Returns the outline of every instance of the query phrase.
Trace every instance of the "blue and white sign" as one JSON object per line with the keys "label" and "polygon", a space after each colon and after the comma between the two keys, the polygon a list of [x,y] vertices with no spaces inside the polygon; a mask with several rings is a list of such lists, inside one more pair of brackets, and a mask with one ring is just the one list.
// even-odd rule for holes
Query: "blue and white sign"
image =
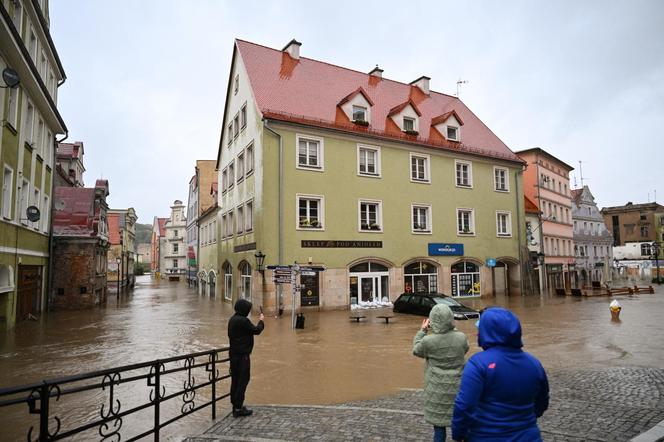
{"label": "blue and white sign", "polygon": [[464,245],[456,243],[428,243],[428,256],[464,256]]}
{"label": "blue and white sign", "polygon": [[493,258],[487,258],[486,261],[486,265],[489,267],[495,267],[496,265],[496,260]]}

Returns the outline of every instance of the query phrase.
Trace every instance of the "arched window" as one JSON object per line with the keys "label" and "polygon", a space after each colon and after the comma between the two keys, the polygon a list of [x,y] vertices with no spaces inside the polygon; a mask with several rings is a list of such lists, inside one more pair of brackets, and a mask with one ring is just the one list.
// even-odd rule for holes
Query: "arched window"
{"label": "arched window", "polygon": [[479,266],[473,262],[469,261],[461,261],[452,265],[451,270],[451,278],[452,296],[479,296],[481,293],[481,288]]}
{"label": "arched window", "polygon": [[404,292],[409,293],[415,292],[417,293],[436,292],[438,287],[437,282],[438,274],[436,266],[426,262],[420,261],[408,265],[404,267]]}
{"label": "arched window", "polygon": [[232,269],[231,264],[227,262],[223,265],[222,269],[224,276],[224,298],[227,300],[232,300],[233,296],[232,275]]}
{"label": "arched window", "polygon": [[251,300],[251,286],[252,270],[250,265],[245,261],[240,265],[241,277],[241,295],[242,299]]}
{"label": "arched window", "polygon": [[351,304],[385,304],[389,303],[389,278],[388,267],[382,264],[371,261],[367,261],[357,264],[349,269],[350,301]]}

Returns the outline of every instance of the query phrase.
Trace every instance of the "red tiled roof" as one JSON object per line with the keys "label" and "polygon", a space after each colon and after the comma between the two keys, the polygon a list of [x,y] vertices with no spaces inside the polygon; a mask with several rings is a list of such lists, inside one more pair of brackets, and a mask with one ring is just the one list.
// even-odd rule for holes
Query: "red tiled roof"
{"label": "red tiled roof", "polygon": [[352,92],[341,100],[338,104],[338,105],[342,105],[353,98],[355,95],[359,93],[363,95],[363,96],[372,107],[374,104],[370,97],[362,87],[358,87],[355,91]]}
{"label": "red tiled roof", "polygon": [[93,225],[95,216],[94,210],[95,188],[69,187],[56,187],[55,192],[55,200],[63,206],[54,211],[53,226],[53,233],[57,236],[94,236],[95,233]]}
{"label": "red tiled roof", "polygon": [[[236,39],[237,50],[246,68],[258,108],[266,118],[371,135],[388,139],[397,139],[428,146],[522,162],[495,134],[456,97],[432,91],[428,96],[418,87],[384,78],[380,79],[365,73],[302,57],[296,61],[282,51]],[[338,102],[360,88],[365,92],[374,104],[372,108],[370,126],[365,128],[354,124],[346,117],[338,118]],[[462,143],[448,142],[432,132],[431,122],[433,118],[452,111],[465,122]],[[387,115],[398,106],[412,103],[420,114],[419,136],[405,135]]]}
{"label": "red tiled roof", "polygon": [[390,117],[400,112],[406,107],[409,105],[411,106],[418,116],[422,117],[422,114],[418,108],[412,100],[413,99],[408,99],[407,101],[400,104],[396,106],[389,110],[387,116]]}
{"label": "red tiled roof", "polygon": [[526,196],[524,196],[525,202],[525,211],[526,213],[530,213],[539,214],[539,209],[536,203]]}
{"label": "red tiled roof", "polygon": [[453,115],[462,127],[464,125],[463,121],[456,112],[457,111],[452,110],[433,118],[431,121],[431,125],[434,126],[445,122],[449,117]]}

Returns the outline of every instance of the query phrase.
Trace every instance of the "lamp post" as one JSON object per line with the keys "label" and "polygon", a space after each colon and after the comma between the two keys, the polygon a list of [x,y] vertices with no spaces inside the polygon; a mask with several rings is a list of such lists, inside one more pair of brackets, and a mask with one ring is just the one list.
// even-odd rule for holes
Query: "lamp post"
{"label": "lamp post", "polygon": [[661,284],[660,273],[659,260],[658,260],[660,249],[660,245],[658,241],[654,241],[652,245],[652,252],[654,256],[656,262],[657,274],[657,284],[659,285]]}
{"label": "lamp post", "polygon": [[260,250],[256,252],[254,256],[256,261],[256,267],[257,271],[264,275],[265,268],[264,267],[264,263],[266,255],[261,252]]}
{"label": "lamp post", "polygon": [[121,257],[116,257],[117,269],[117,281],[118,279],[117,285],[117,289],[116,293],[118,298],[119,298],[120,288],[120,271],[121,261],[122,261]]}

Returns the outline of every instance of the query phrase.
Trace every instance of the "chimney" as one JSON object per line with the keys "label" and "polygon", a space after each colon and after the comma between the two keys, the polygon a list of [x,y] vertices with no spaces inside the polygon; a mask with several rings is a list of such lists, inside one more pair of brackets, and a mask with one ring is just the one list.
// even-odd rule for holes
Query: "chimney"
{"label": "chimney", "polygon": [[383,71],[377,64],[376,67],[369,72],[369,75],[374,77],[381,78],[382,78],[382,75]]}
{"label": "chimney", "polygon": [[282,49],[283,52],[287,52],[290,56],[292,58],[298,60],[299,58],[299,52],[301,44],[301,43],[293,39]]}
{"label": "chimney", "polygon": [[410,85],[416,86],[420,88],[425,94],[429,95],[430,93],[429,85],[430,77],[424,76],[422,76],[415,80],[410,83]]}

